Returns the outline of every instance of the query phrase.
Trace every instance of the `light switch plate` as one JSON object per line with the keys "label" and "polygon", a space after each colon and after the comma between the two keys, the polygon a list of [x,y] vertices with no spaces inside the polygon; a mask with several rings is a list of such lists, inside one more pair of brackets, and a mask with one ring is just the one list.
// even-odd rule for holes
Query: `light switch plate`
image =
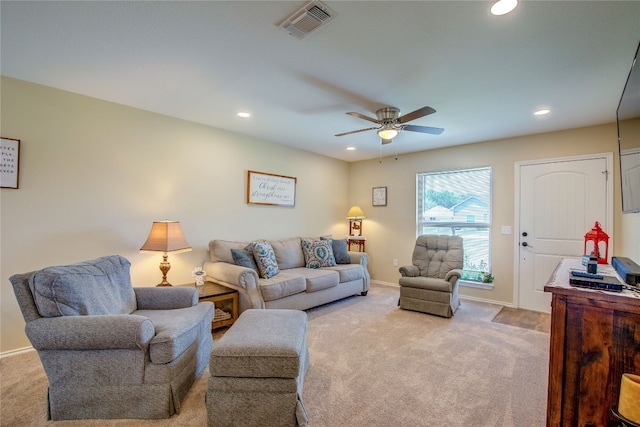
{"label": "light switch plate", "polygon": [[510,235],[512,231],[511,230],[511,226],[507,226],[503,225],[502,228],[502,234],[506,235]]}

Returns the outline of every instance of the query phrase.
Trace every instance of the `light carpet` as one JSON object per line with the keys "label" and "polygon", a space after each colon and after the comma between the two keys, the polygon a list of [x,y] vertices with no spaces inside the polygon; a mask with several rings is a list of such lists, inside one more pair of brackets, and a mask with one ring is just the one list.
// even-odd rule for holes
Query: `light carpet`
{"label": "light carpet", "polygon": [[[307,311],[309,316],[308,338],[311,361],[304,388],[304,401],[312,427],[357,426],[379,427],[396,426],[544,426],[546,418],[546,398],[548,367],[549,334],[492,322],[501,306],[463,300],[461,307],[451,320],[397,308],[398,288],[373,285],[367,297],[353,297]],[[46,422],[45,417],[47,380],[36,353],[30,352],[0,359],[0,426],[206,426],[204,399],[208,370],[198,379],[184,401],[181,413],[167,420],[87,420]],[[222,333],[215,333],[214,342]]]}

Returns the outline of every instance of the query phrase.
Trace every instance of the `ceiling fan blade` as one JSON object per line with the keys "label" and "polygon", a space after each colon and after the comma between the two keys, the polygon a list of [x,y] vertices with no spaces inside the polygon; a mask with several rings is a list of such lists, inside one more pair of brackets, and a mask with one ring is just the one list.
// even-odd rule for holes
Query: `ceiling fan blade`
{"label": "ceiling fan blade", "polygon": [[414,125],[404,125],[403,127],[402,125],[402,130],[424,133],[430,134],[437,135],[441,134],[444,130],[443,128],[430,127]]}
{"label": "ceiling fan blade", "polygon": [[388,144],[394,141],[392,140],[394,139],[385,139],[381,138],[381,144],[383,145]]}
{"label": "ceiling fan blade", "polygon": [[375,123],[380,124],[381,122],[377,119],[366,116],[356,112],[347,112],[346,114],[356,117]]}
{"label": "ceiling fan blade", "polygon": [[371,127],[369,128],[361,129],[347,132],[336,134],[337,137],[352,134],[367,131],[372,130],[379,129],[379,127]]}
{"label": "ceiling fan blade", "polygon": [[397,119],[398,123],[405,123],[427,115],[432,114],[436,112],[436,110],[430,107],[426,106],[412,112],[406,114],[402,116]]}

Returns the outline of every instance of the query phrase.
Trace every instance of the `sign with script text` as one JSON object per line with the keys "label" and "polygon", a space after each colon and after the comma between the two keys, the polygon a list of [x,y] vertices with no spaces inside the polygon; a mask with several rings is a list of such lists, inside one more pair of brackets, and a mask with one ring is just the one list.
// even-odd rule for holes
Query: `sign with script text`
{"label": "sign with script text", "polygon": [[291,207],[295,207],[295,195],[297,178],[267,173],[252,171],[248,171],[247,182],[247,203],[252,204],[273,205]]}

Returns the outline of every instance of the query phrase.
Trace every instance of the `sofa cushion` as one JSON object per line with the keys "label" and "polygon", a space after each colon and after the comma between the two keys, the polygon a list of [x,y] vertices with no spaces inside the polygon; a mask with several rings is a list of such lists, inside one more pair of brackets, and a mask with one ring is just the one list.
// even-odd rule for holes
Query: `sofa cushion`
{"label": "sofa cushion", "polygon": [[452,293],[454,284],[446,280],[437,278],[431,278],[420,276],[418,277],[401,277],[399,280],[399,285],[402,287],[423,289],[447,293]]}
{"label": "sofa cushion", "polygon": [[70,265],[49,267],[36,272],[29,278],[29,285],[39,313],[44,317],[88,315],[129,314],[135,310],[137,305],[135,295],[130,278],[130,264],[128,260],[118,255],[114,255]]}
{"label": "sofa cushion", "polygon": [[305,265],[305,261],[301,245],[301,239],[297,237],[277,240],[269,240],[275,254],[277,263],[281,270],[293,268],[302,267]]}
{"label": "sofa cushion", "polygon": [[259,270],[255,261],[252,249],[251,251],[246,248],[242,249],[230,249],[235,266],[236,265],[242,266],[248,268],[250,268],[259,273]]}
{"label": "sofa cushion", "polygon": [[315,268],[335,266],[336,264],[332,248],[332,239],[320,240],[302,239],[302,247],[305,260],[305,266],[308,268]]}
{"label": "sofa cushion", "polygon": [[294,273],[298,273],[304,276],[306,281],[306,292],[314,292],[336,286],[340,283],[340,278],[338,272],[327,269],[310,269],[302,267],[302,268],[288,270],[287,272]]}
{"label": "sofa cushion", "polygon": [[268,301],[276,300],[291,295],[303,292],[306,290],[306,283],[305,276],[296,272],[295,270],[285,270],[273,277],[266,279],[260,279],[258,284],[263,300]]}
{"label": "sofa cushion", "polygon": [[324,268],[321,270],[329,270],[336,271],[339,275],[339,282],[342,283],[357,280],[363,279],[364,275],[364,268],[359,264],[341,264],[333,267]]}
{"label": "sofa cushion", "polygon": [[222,240],[216,239],[218,240],[211,240],[209,243],[209,250],[210,258],[211,262],[228,262],[226,263],[234,264],[230,249],[244,249],[249,242],[245,241],[230,241]]}
{"label": "sofa cushion", "polygon": [[275,276],[280,272],[273,249],[269,242],[265,241],[252,242],[253,248],[253,253],[261,278],[269,278]]}
{"label": "sofa cushion", "polygon": [[157,364],[169,363],[177,358],[193,344],[198,341],[198,337],[203,327],[209,329],[213,314],[213,304],[209,302],[203,302],[191,307],[171,310],[138,310],[133,313],[147,318],[152,322],[155,330],[155,336],[150,343],[149,354],[152,363]]}
{"label": "sofa cushion", "polygon": [[[346,239],[332,239],[332,248],[336,264],[350,264],[351,262],[348,250]],[[327,240],[331,238],[323,237],[319,238],[323,240]]]}

